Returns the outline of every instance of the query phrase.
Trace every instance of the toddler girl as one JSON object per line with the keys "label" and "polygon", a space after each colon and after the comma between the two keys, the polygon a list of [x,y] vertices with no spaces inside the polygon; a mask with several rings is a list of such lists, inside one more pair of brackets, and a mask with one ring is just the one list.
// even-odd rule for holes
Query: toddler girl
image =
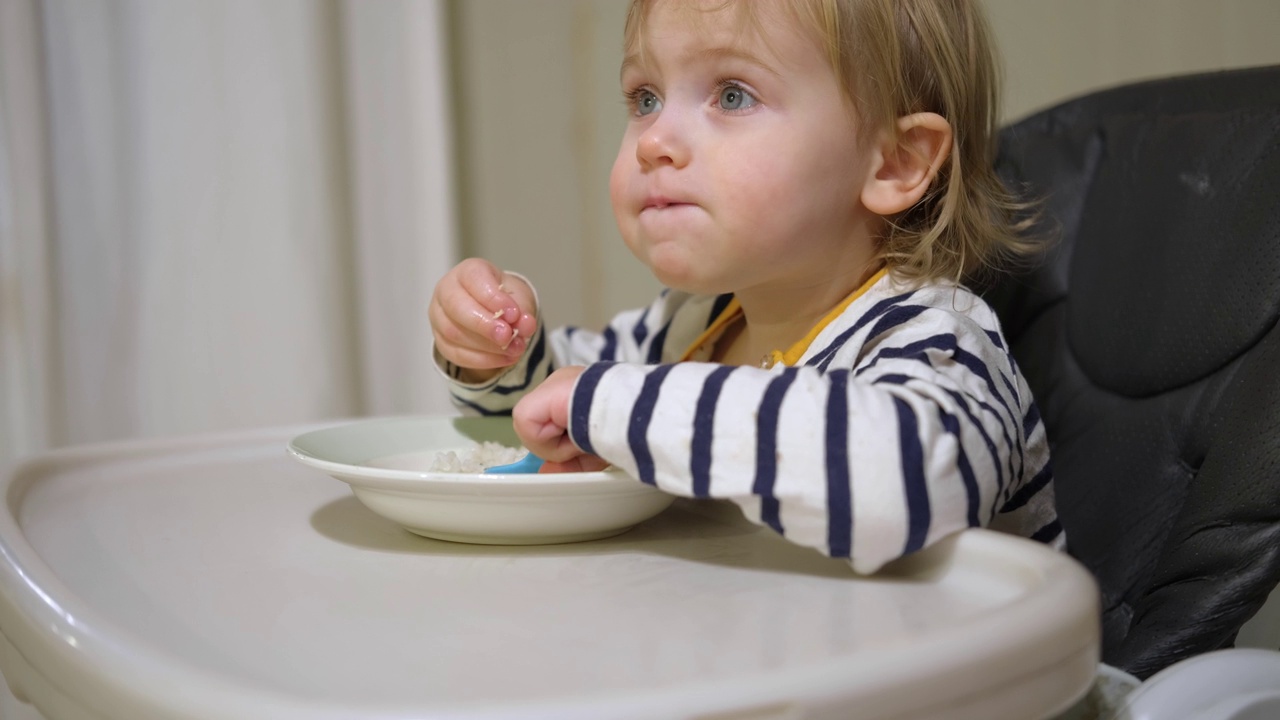
{"label": "toddler girl", "polygon": [[430,310],[438,357],[459,405],[487,414],[512,413],[522,441],[554,470],[595,469],[609,463],[676,496],[730,498],[754,521],[868,572],[963,528],[985,525],[1062,546],[1064,538],[1055,515],[1045,429],[989,306],[959,283],[969,273],[1023,250],[1010,217],[1016,208],[991,168],[997,90],[986,26],[975,3],[964,0],[635,0],[628,15],[621,79],[631,116],[610,180],[612,204],[624,242],[667,288],[649,307],[619,314],[601,334],[568,328],[546,332],[528,281],[476,258],[460,263],[437,286]]}

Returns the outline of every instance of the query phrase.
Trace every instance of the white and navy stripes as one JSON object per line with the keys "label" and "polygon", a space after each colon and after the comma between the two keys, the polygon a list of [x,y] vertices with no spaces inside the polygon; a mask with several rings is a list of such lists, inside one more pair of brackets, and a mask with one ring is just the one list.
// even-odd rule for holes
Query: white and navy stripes
{"label": "white and navy stripes", "polygon": [[603,457],[640,480],[679,496],[729,498],[750,518],[793,541],[851,561],[856,570],[867,573],[965,527],[989,526],[1063,547],[1065,539],[1056,518],[1046,436],[1026,384],[1008,352],[993,311],[969,290],[945,284],[908,288],[885,275],[823,329],[794,366],[765,369],[678,360],[727,304],[728,298],[666,292],[647,308],[618,315],[604,333],[564,329],[545,335],[540,328],[519,364],[483,386],[453,382],[454,399],[462,406],[486,414],[508,413],[518,398],[558,366],[586,364],[571,399],[570,436],[581,449]]}

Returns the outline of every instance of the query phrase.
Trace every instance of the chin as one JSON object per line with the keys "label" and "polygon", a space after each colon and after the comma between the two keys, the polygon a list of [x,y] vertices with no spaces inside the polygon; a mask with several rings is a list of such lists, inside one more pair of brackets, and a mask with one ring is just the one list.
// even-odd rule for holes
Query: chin
{"label": "chin", "polygon": [[709,279],[687,271],[680,271],[658,267],[651,264],[649,266],[652,273],[664,287],[679,291],[697,295],[717,295],[728,291]]}
{"label": "chin", "polygon": [[697,266],[706,262],[699,263],[698,259],[689,257],[681,243],[672,241],[661,241],[653,242],[633,236],[624,240],[635,257],[649,269],[651,273],[663,286],[671,289],[694,294],[717,294],[725,292],[713,279],[698,271]]}

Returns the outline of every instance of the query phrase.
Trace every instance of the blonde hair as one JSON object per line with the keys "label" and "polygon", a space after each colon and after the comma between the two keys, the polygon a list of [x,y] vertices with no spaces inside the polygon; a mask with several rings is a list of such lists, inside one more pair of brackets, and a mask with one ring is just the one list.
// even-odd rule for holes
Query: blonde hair
{"label": "blonde hair", "polygon": [[[863,128],[897,131],[897,119],[914,113],[933,112],[947,119],[954,135],[951,150],[925,196],[914,206],[888,220],[888,229],[881,240],[880,255],[896,276],[909,281],[960,280],[1032,255],[1041,245],[1025,236],[1031,207],[1007,191],[994,170],[995,139],[999,120],[999,78],[994,48],[984,14],[976,0],[790,0],[786,9],[824,45],[824,50]],[[638,49],[642,24],[654,0],[633,0],[628,13],[624,37],[627,50]],[[749,1],[723,2],[717,9],[736,4],[740,18],[758,30],[763,24]]]}

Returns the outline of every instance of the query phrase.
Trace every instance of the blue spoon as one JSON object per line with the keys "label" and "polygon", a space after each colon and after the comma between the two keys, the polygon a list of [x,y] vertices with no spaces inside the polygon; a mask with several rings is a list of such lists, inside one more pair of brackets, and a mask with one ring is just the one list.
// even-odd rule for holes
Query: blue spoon
{"label": "blue spoon", "polygon": [[493,466],[484,469],[484,474],[528,474],[537,473],[545,461],[532,453],[527,453],[525,456],[513,463]]}

